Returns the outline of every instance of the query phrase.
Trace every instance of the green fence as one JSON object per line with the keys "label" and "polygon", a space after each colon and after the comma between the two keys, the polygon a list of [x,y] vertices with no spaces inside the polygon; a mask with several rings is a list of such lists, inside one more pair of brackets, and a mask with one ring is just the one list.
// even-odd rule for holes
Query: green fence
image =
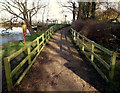
{"label": "green fence", "polygon": [[[53,26],[40,36],[35,39],[35,40],[19,50],[13,54],[9,56],[4,58],[4,62],[5,72],[7,85],[8,91],[10,91],[15,87],[13,86],[19,85],[21,81],[25,75],[31,67],[32,65],[35,61],[37,57],[40,53],[44,47],[46,43],[50,38],[55,31],[60,28],[64,27],[64,25],[56,25],[54,26]],[[11,66],[12,60],[24,52],[26,51],[27,53],[26,57],[23,57],[25,58],[21,60],[14,69],[11,69]],[[16,81],[17,82],[14,82],[13,78],[17,72],[18,74],[19,72],[19,71],[23,66],[23,65],[27,63],[28,64],[24,71],[22,73],[18,78]],[[17,63],[17,62],[18,61],[14,62]]]}
{"label": "green fence", "polygon": [[[71,29],[72,36],[74,41],[78,47],[82,50],[82,52],[86,57],[92,64],[97,71],[102,77],[104,79],[108,82],[114,78],[114,72],[115,68],[116,60],[117,53],[109,50],[106,48],[98,44],[93,41],[92,41],[84,36],[82,35],[78,32],[73,29]],[[101,56],[97,53],[95,52],[98,51],[98,50],[102,52],[100,52],[103,56],[103,57]],[[102,58],[104,58],[107,57],[107,60],[110,60],[108,61],[106,61]],[[105,73],[101,72],[104,70],[105,69],[107,72]],[[101,67],[96,64],[99,64],[100,63]],[[107,56],[107,55],[109,56],[108,58]],[[97,61],[97,62],[94,61],[98,60]],[[105,52],[105,56],[104,54]],[[103,70],[103,66],[104,68]]]}

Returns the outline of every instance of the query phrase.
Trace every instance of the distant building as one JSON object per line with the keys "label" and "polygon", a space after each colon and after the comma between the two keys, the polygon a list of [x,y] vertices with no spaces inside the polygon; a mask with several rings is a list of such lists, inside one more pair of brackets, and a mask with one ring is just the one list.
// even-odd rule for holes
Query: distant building
{"label": "distant building", "polygon": [[51,24],[51,23],[54,24],[58,24],[58,20],[56,19],[48,19],[47,18],[46,23]]}

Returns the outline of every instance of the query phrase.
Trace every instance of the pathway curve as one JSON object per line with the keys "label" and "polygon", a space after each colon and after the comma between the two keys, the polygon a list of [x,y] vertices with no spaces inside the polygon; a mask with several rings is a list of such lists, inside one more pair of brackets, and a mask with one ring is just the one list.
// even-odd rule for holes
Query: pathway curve
{"label": "pathway curve", "polygon": [[103,91],[104,89],[104,84],[101,78],[89,63],[90,62],[84,62],[82,58],[78,52],[75,48],[73,44],[68,36],[68,33],[69,27],[67,27],[57,31],[48,42],[41,53],[38,57],[35,63],[22,81],[21,83],[21,87],[20,87],[15,90],[20,91]]}

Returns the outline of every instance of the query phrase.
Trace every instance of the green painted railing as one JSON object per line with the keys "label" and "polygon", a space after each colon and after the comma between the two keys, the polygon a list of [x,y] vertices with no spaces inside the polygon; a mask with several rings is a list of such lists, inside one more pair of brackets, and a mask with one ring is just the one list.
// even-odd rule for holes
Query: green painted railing
{"label": "green painted railing", "polygon": [[[78,32],[73,29],[71,29],[72,36],[74,41],[78,47],[82,50],[82,52],[86,57],[92,64],[97,71],[102,77],[104,79],[108,82],[114,78],[114,72],[115,68],[116,60],[117,53],[109,50],[106,48],[98,44],[93,41],[92,41],[84,36],[82,35]],[[101,50],[103,54],[103,52],[110,56],[110,60],[109,63],[107,62],[103,59],[96,53],[95,54],[95,49],[99,49],[100,52]],[[107,75],[101,71],[103,70],[101,69],[96,65],[98,64],[95,64],[94,60],[96,57],[97,61],[99,61],[102,65],[103,66],[108,70],[108,74],[107,72],[108,75]],[[86,42],[90,44],[90,46],[86,45]],[[88,52],[89,54],[87,54]],[[90,54],[90,56],[88,55]]]}
{"label": "green painted railing", "polygon": [[[44,47],[46,43],[50,38],[55,31],[60,28],[65,27],[61,25],[55,25],[57,26],[53,26],[40,36],[35,39],[35,40],[19,50],[13,54],[9,56],[4,58],[4,62],[5,72],[7,85],[8,91],[11,91],[15,86],[20,84],[21,81],[25,75],[31,67],[35,61],[37,57],[40,53]],[[12,61],[11,60],[15,58],[20,55],[20,54],[24,52],[25,51],[27,51],[27,56],[20,62],[19,63],[12,71],[11,69],[11,65]],[[27,61],[28,66],[27,67],[22,74],[18,77],[17,81],[13,84],[13,76],[17,73],[19,73],[19,71],[23,66]],[[33,45],[37,45],[34,47],[33,49]],[[33,56],[34,54],[35,56],[34,58]],[[33,59],[31,58],[33,57]]]}

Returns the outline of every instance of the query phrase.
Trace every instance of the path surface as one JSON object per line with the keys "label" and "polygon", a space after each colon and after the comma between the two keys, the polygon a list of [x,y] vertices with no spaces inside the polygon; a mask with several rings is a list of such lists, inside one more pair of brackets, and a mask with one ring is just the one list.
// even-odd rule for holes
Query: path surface
{"label": "path surface", "polygon": [[84,62],[82,58],[80,56],[77,50],[76,50],[68,36],[68,33],[69,27],[65,28],[63,28],[63,29],[56,32],[48,42],[41,53],[38,57],[35,63],[30,70],[21,83],[21,87],[20,87],[15,90],[20,91],[100,91],[104,90],[104,84],[101,78],[88,62]]}

